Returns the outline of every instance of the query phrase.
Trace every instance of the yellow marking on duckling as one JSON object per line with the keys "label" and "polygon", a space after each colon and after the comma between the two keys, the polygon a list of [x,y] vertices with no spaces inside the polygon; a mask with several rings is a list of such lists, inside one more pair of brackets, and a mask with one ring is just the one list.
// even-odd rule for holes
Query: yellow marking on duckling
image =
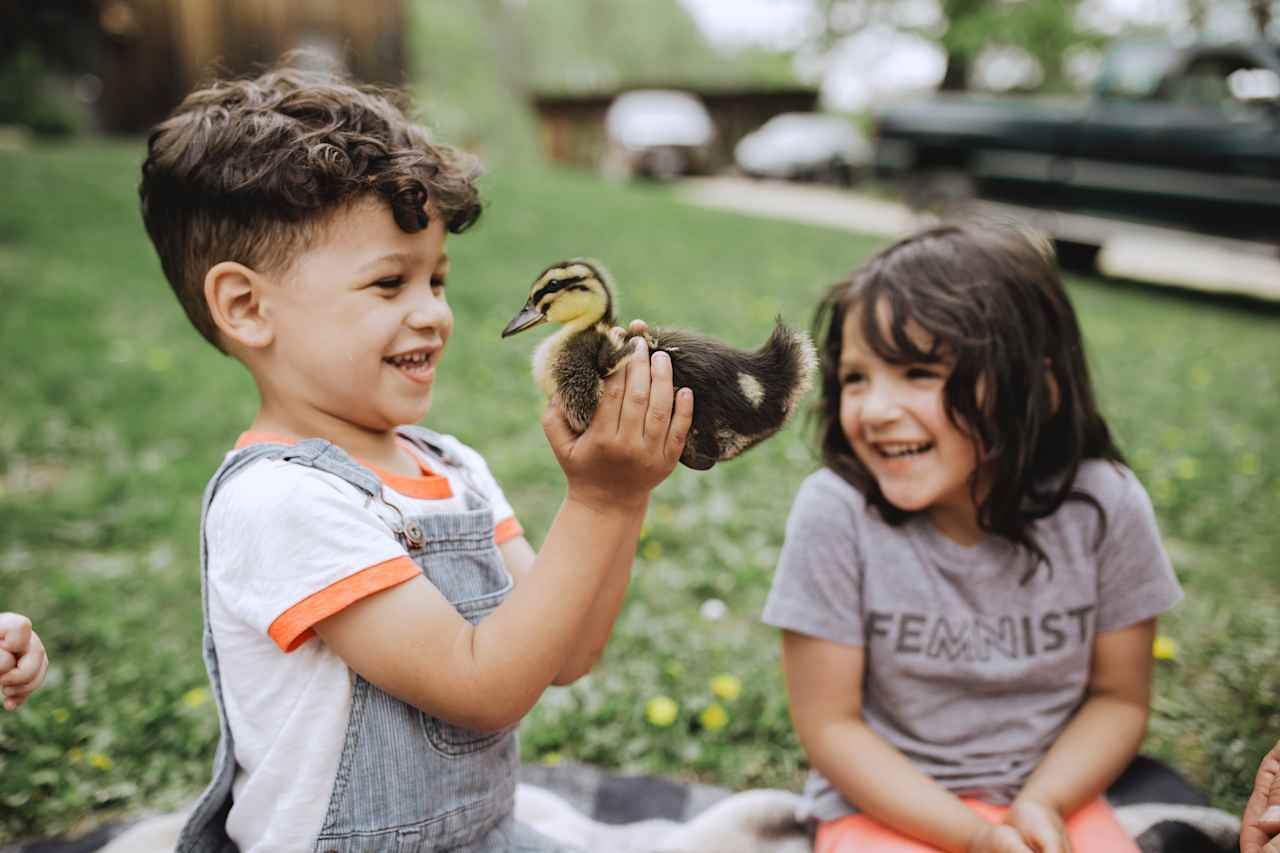
{"label": "yellow marking on duckling", "polygon": [[764,388],[761,382],[753,376],[749,374],[740,372],[738,375],[738,385],[743,394],[753,407],[758,408],[763,400],[764,396]]}

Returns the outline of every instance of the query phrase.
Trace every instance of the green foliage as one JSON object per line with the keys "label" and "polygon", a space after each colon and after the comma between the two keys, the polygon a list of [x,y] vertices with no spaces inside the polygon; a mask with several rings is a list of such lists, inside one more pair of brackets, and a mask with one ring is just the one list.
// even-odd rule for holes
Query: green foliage
{"label": "green foliage", "polygon": [[53,73],[34,45],[25,45],[16,51],[0,69],[0,124],[14,124],[24,126],[37,134],[45,136],[62,136],[81,132],[86,124],[85,112]]}
{"label": "green foliage", "polygon": [[[207,777],[217,729],[199,651],[198,506],[204,482],[255,412],[255,392],[240,366],[219,355],[189,327],[160,273],[135,212],[140,145],[60,147],[0,156],[8,196],[0,211],[0,351],[6,370],[0,394],[0,605],[29,613],[51,651],[50,681],[22,711],[0,716],[0,841],[72,830],[121,812],[175,807],[194,796]],[[1255,765],[1280,732],[1275,700],[1280,642],[1280,542],[1270,532],[1280,512],[1280,460],[1273,452],[1273,403],[1280,385],[1280,343],[1276,313],[1075,279],[1070,288],[1080,310],[1103,402],[1139,476],[1149,488],[1188,598],[1161,626],[1180,650],[1159,668],[1148,749],[1180,766],[1224,808],[1239,812]],[[474,232],[451,240],[450,298],[458,320],[428,423],[482,448],[536,545],[563,495],[563,481],[537,424],[542,402],[528,375],[532,339],[499,340],[498,331],[522,304],[532,275],[554,260],[584,253],[604,259],[620,282],[621,315],[699,328],[743,346],[765,339],[775,314],[803,326],[821,289],[874,250],[877,240],[685,207],[659,186],[613,186],[580,175],[497,169],[482,187],[490,207]],[[532,762],[568,758],[739,786],[798,786],[805,765],[788,721],[775,632],[758,623],[792,495],[815,463],[802,423],[739,459],[703,474],[680,469],[654,495],[625,609],[600,667],[577,685],[549,691],[521,728],[524,756]],[[658,696],[676,703],[669,724],[651,722],[645,707]],[[728,673],[742,683],[735,699],[713,693],[710,679]]]}

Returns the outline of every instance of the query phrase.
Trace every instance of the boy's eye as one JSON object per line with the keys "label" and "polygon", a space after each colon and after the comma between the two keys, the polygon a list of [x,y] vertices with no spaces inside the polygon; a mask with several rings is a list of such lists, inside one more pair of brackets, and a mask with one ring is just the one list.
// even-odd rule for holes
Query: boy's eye
{"label": "boy's eye", "polygon": [[431,285],[432,289],[437,291],[445,289],[446,284],[445,277],[437,276],[431,278]]}
{"label": "boy's eye", "polygon": [[383,290],[393,290],[397,289],[403,285],[404,279],[399,276],[394,276],[381,279],[374,282],[374,286]]}
{"label": "boy's eye", "polygon": [[848,371],[840,376],[840,383],[843,385],[848,385],[858,383],[864,379],[864,374],[859,371]]}

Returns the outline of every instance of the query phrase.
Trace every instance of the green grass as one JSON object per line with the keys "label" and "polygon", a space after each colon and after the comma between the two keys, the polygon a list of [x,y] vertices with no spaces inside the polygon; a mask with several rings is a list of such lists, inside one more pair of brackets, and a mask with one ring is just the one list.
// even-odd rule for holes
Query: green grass
{"label": "green grass", "polygon": [[[174,807],[191,797],[206,780],[217,728],[199,655],[198,506],[203,484],[253,413],[256,399],[246,374],[195,335],[164,283],[136,213],[138,144],[103,144],[0,154],[0,357],[0,608],[28,612],[50,649],[53,664],[47,686],[19,713],[0,717],[0,840],[70,831],[121,812]],[[1175,661],[1160,664],[1148,751],[1171,760],[1211,792],[1215,804],[1238,812],[1258,761],[1280,732],[1280,541],[1271,531],[1280,515],[1280,475],[1273,414],[1280,383],[1280,313],[1082,279],[1071,280],[1104,404],[1138,474],[1149,489],[1188,599],[1161,626],[1180,647]],[[483,449],[536,545],[562,496],[562,479],[537,425],[541,401],[527,374],[532,339],[499,340],[498,331],[522,304],[531,277],[550,261],[585,253],[604,259],[620,282],[622,316],[700,328],[743,346],[764,339],[776,314],[806,327],[818,292],[879,245],[873,239],[683,207],[661,188],[615,186],[568,173],[493,174],[483,185],[490,207],[475,232],[453,240],[450,294],[458,319],[429,423]],[[602,666],[577,686],[551,690],[521,729],[527,761],[567,758],[742,787],[798,785],[804,763],[789,725],[774,632],[758,623],[792,493],[815,464],[804,423],[733,463],[702,474],[681,469],[655,494],[628,601]],[[708,681],[727,672],[743,683],[723,728],[705,726],[698,715],[715,700]],[[665,728],[646,722],[645,703],[658,695],[676,700],[679,715]],[[699,615],[709,598],[728,605],[718,621]]]}

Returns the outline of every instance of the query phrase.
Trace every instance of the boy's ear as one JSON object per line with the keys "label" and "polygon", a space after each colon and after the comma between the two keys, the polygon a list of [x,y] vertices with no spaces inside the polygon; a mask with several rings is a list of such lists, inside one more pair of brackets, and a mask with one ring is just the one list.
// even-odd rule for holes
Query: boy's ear
{"label": "boy's ear", "polygon": [[220,334],[227,340],[251,349],[261,349],[271,344],[274,338],[274,331],[263,308],[261,299],[264,282],[259,274],[240,263],[227,261],[218,263],[207,272],[204,283],[204,294],[213,321]]}

